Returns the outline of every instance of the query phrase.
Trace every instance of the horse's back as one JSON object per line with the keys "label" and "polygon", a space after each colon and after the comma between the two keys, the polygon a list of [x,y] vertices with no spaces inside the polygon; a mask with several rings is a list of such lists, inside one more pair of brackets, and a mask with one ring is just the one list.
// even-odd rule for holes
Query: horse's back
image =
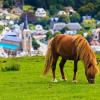
{"label": "horse's back", "polygon": [[54,49],[60,56],[68,58],[67,57],[70,59],[74,58],[73,57],[74,54],[75,56],[75,46],[73,42],[74,36],[70,35],[60,34],[62,35],[57,35],[54,39]]}

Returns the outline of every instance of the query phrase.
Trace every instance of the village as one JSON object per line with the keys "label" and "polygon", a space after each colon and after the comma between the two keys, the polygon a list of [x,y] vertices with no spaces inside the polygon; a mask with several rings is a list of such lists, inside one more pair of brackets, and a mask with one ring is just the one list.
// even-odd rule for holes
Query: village
{"label": "village", "polygon": [[[48,12],[43,8],[37,8],[33,13],[32,9],[34,9],[29,5],[24,6],[23,9],[21,7],[15,6],[14,7],[10,9],[6,9],[2,8],[2,3],[0,3],[1,4],[0,7],[0,57],[6,57],[4,58],[11,57],[30,56],[40,55],[43,56],[46,54],[46,51],[49,39],[57,34],[71,34],[69,35],[81,34],[88,40],[91,46],[95,52],[100,52],[100,21],[97,21],[90,16],[82,16],[81,21],[80,23],[76,17],[75,21],[71,21],[70,17],[68,17],[73,15],[71,14],[76,14],[77,12],[70,6],[64,8],[66,9],[56,12],[55,16],[49,16]],[[91,26],[88,25],[90,24]]]}

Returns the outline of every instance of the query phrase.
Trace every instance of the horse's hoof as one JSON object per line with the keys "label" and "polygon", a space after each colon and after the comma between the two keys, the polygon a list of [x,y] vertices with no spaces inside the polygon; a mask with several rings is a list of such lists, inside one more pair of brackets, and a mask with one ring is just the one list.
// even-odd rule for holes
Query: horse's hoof
{"label": "horse's hoof", "polygon": [[79,82],[76,80],[71,81],[74,83],[75,83]]}
{"label": "horse's hoof", "polygon": [[66,77],[65,79],[60,78],[62,79],[59,80],[63,81],[67,81]]}
{"label": "horse's hoof", "polygon": [[56,79],[52,80],[52,82],[57,83],[58,81],[59,80]]}

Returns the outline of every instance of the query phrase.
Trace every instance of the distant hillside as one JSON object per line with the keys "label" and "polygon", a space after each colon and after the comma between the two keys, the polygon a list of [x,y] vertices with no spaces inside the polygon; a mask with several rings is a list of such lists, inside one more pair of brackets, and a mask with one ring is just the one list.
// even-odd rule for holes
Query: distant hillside
{"label": "distant hillside", "polygon": [[64,8],[64,7],[68,6],[72,6],[74,9],[80,13],[80,15],[90,15],[98,19],[99,18],[100,20],[100,0],[24,0],[26,4],[29,4],[35,7],[35,8],[42,7],[49,10],[50,11],[54,11],[55,12],[59,10],[63,10]]}
{"label": "distant hillside", "polygon": [[[95,17],[96,19],[100,19],[100,0],[14,0],[16,5],[19,6],[23,4],[26,4],[34,6],[34,8],[38,8],[42,7],[46,9],[47,10],[49,10],[50,14],[52,13],[50,12],[55,12],[53,13],[51,14],[55,14],[54,13],[60,10],[62,10],[65,8],[63,7],[71,6],[77,11],[81,14],[79,15],[89,15]],[[11,7],[12,3],[13,5],[13,0],[8,0],[4,0],[4,3],[2,4],[7,5],[3,7]],[[7,2],[9,1],[9,3]]]}

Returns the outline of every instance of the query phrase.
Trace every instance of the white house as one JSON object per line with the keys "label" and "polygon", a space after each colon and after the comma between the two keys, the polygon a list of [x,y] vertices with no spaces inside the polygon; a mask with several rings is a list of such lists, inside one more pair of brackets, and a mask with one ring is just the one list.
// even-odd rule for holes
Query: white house
{"label": "white house", "polygon": [[20,15],[18,16],[22,15],[23,11],[18,7],[15,7],[17,8],[13,8],[11,11],[11,14]]}
{"label": "white house", "polygon": [[38,17],[46,17],[47,14],[45,10],[43,9],[45,8],[37,8],[36,13],[35,11],[35,16]]}
{"label": "white house", "polygon": [[45,35],[45,34],[47,31],[43,29],[42,25],[36,25],[35,28],[35,30],[33,30],[33,34],[36,35]]}
{"label": "white house", "polygon": [[[94,40],[99,40],[100,42],[100,28],[96,28],[98,29],[95,29],[92,31],[92,35]],[[94,32],[93,33],[93,31],[94,31]]]}

